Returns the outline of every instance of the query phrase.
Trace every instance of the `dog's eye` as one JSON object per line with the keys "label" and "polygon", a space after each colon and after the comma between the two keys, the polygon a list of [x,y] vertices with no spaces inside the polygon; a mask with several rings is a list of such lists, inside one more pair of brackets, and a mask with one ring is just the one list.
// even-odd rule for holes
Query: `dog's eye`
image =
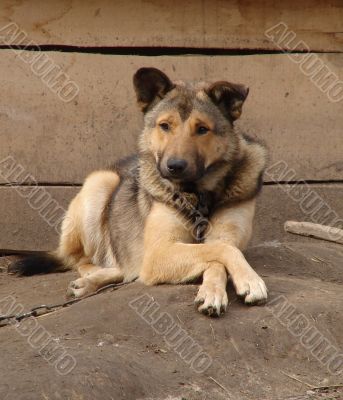
{"label": "dog's eye", "polygon": [[199,126],[197,129],[197,134],[200,135],[204,135],[210,130],[207,127],[203,126]]}
{"label": "dog's eye", "polygon": [[166,132],[168,132],[170,129],[170,125],[168,123],[164,122],[162,123],[159,124],[159,125],[162,130]]}

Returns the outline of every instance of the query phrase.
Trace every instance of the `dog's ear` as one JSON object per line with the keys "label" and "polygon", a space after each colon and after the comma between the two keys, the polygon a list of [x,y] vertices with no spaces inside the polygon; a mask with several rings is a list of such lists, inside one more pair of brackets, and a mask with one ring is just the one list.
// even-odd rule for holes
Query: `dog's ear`
{"label": "dog's ear", "polygon": [[146,112],[150,105],[157,102],[161,99],[171,90],[175,87],[175,86],[165,74],[161,71],[155,68],[140,68],[135,74],[133,78],[133,82],[137,97],[137,101],[143,112]]}
{"label": "dog's ear", "polygon": [[212,84],[207,88],[206,92],[211,99],[221,110],[225,116],[227,116],[230,120],[232,122],[239,118],[242,112],[242,108],[243,104],[247,97],[249,92],[249,88],[243,85],[239,84],[235,84],[228,82],[224,81],[220,81]]}

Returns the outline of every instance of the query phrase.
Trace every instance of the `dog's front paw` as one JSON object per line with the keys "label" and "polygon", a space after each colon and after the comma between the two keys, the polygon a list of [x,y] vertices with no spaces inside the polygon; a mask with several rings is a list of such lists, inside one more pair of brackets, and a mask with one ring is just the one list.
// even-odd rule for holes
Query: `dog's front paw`
{"label": "dog's front paw", "polygon": [[240,275],[233,280],[237,295],[244,298],[246,304],[251,304],[249,305],[258,304],[262,304],[266,302],[268,295],[267,288],[263,280],[255,271],[252,270]]}
{"label": "dog's front paw", "polygon": [[203,283],[200,287],[196,298],[195,303],[198,308],[198,311],[204,314],[211,316],[219,316],[226,311],[228,303],[228,298],[226,290],[217,286],[214,284],[207,283]]}
{"label": "dog's front paw", "polygon": [[68,287],[67,292],[67,297],[70,298],[79,298],[87,295],[96,291],[96,287],[86,278],[80,278],[76,280],[71,282]]}

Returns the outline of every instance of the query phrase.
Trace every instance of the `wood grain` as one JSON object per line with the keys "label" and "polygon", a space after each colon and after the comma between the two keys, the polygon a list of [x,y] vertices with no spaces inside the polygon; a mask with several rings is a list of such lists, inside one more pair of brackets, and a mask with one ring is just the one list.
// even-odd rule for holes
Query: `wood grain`
{"label": "wood grain", "polygon": [[[118,158],[135,151],[137,138],[143,127],[142,116],[136,105],[132,82],[133,73],[141,66],[153,66],[163,69],[173,79],[227,80],[244,83],[250,87],[249,96],[244,106],[242,118],[237,122],[237,129],[265,140],[270,152],[270,165],[281,162],[291,171],[292,180],[338,180],[342,178],[342,136],[343,116],[341,102],[332,103],[314,84],[286,55],[231,56],[211,57],[202,56],[164,57],[117,56],[52,52],[42,53],[59,66],[79,88],[79,94],[70,102],[64,102],[41,81],[31,70],[31,66],[22,60],[18,51],[0,50],[0,88],[2,100],[0,107],[0,183],[19,182],[28,174],[27,181],[56,184],[81,183],[88,173],[108,165]],[[1,173],[1,161],[11,155],[26,173],[18,177]],[[343,63],[343,54],[319,55],[325,65],[337,75],[341,74]],[[287,180],[274,172],[266,176],[266,181]],[[30,52],[25,52],[20,55],[32,56]]]}
{"label": "wood grain", "polygon": [[[172,3],[155,0],[146,1],[106,0],[62,0],[48,1],[42,0],[28,1],[2,0],[0,10],[0,27],[12,22],[16,23],[28,36],[23,42],[18,38],[12,44],[26,44],[31,40],[39,44],[97,47],[173,47],[264,50],[279,50],[278,46],[266,38],[263,32],[280,22],[284,23],[313,51],[343,51],[343,12],[342,3],[338,0],[292,0],[277,3],[269,0],[248,1],[236,0],[231,1],[221,0],[187,1],[177,0]],[[301,45],[298,49],[306,49],[305,45]]]}
{"label": "wood grain", "polygon": [[[46,187],[42,186],[37,194],[29,201],[29,195],[35,187],[20,188],[19,192],[14,188],[0,187],[0,219],[1,223],[0,240],[0,250],[15,251],[51,251],[57,246],[59,229],[55,229],[57,221],[62,214],[60,210],[56,211],[54,218],[54,207],[43,206],[53,200],[63,209],[67,208],[69,203],[80,189],[76,187]],[[343,205],[341,201],[343,194],[343,184],[325,184],[321,185],[311,185],[311,189],[319,198],[316,203],[311,203],[309,198],[305,200],[295,201],[287,194],[289,189],[286,185],[265,186],[258,200],[253,236],[250,245],[254,246],[262,244],[274,246],[280,241],[294,241],[294,237],[284,231],[283,227],[285,220],[301,220],[322,223],[328,223],[330,219],[326,214],[327,206],[337,215],[338,221],[336,227],[343,223]],[[304,206],[308,205],[306,210],[311,211],[311,207],[319,206],[321,203],[322,207],[319,211],[304,213]],[[48,193],[50,197],[38,197],[43,193]]]}

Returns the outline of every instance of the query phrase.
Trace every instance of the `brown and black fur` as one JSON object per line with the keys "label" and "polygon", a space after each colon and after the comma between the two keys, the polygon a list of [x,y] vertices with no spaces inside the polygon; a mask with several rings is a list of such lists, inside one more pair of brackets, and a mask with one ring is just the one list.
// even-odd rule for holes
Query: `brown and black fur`
{"label": "brown and black fur", "polygon": [[196,300],[201,312],[218,315],[227,308],[226,277],[231,276],[237,292],[248,304],[265,301],[267,293],[264,283],[247,263],[241,252],[250,238],[256,197],[261,188],[267,153],[260,143],[235,131],[233,124],[240,115],[249,90],[244,86],[223,81],[212,83],[195,83],[173,82],[162,72],[153,68],[140,68],[133,77],[138,102],[144,114],[144,129],[140,137],[138,154],[118,162],[112,168],[91,174],[86,180],[82,189],[72,202],[63,223],[59,249],[52,255],[40,257],[39,268],[35,267],[35,259],[24,260],[12,266],[12,271],[24,274],[41,272],[53,264],[56,269],[78,267],[81,277],[70,284],[68,295],[80,297],[112,282],[131,281],[137,278],[147,284],[186,282],[203,275],[203,282]]}

